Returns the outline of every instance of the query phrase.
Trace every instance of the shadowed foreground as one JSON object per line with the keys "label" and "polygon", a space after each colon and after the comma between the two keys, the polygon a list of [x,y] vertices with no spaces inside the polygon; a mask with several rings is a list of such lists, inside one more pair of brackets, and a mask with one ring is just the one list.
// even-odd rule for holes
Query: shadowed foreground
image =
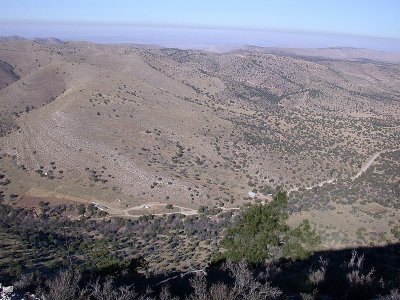
{"label": "shadowed foreground", "polygon": [[53,278],[36,278],[32,276],[24,276],[18,282],[14,283],[15,288],[21,297],[25,292],[30,291],[43,296],[47,299],[274,299],[284,299],[288,298],[297,299],[369,299],[373,298],[396,299],[400,296],[397,289],[400,283],[400,243],[383,247],[365,248],[324,251],[316,253],[307,260],[292,262],[288,261],[272,262],[251,266],[243,262],[235,263],[228,262],[215,264],[203,270],[195,270],[185,273],[166,274],[154,277],[146,277],[143,272],[137,273],[138,270],[145,268],[145,261],[135,260],[125,269],[107,269],[81,273],[78,266],[73,266],[69,269],[62,271]]}

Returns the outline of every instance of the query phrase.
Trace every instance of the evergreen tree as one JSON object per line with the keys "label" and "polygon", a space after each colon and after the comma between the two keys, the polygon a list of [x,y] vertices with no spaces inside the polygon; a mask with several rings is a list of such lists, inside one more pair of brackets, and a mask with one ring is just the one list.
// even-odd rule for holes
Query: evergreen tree
{"label": "evergreen tree", "polygon": [[244,259],[251,263],[261,262],[266,259],[278,256],[295,259],[300,258],[304,258],[310,255],[312,250],[318,245],[319,239],[315,232],[307,221],[304,222],[295,229],[291,229],[287,224],[288,215],[286,211],[287,201],[287,196],[286,192],[278,190],[274,196],[272,201],[266,204],[259,204],[250,206],[243,214],[237,224],[233,227],[228,229],[221,243],[225,251],[222,255],[227,258],[233,261],[238,261]]}

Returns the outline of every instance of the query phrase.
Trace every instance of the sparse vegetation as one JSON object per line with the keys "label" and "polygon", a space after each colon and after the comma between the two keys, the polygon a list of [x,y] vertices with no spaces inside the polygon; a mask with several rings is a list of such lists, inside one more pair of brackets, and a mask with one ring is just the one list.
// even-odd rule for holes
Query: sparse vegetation
{"label": "sparse vegetation", "polygon": [[345,298],[398,298],[399,276],[400,202],[399,95],[400,64],[366,60],[328,59],[250,47],[224,53],[164,48],[147,49],[130,45],[101,45],[77,42],[47,42],[11,39],[0,42],[0,283],[14,284],[17,293],[34,292],[47,299],[138,299],[184,299]]}

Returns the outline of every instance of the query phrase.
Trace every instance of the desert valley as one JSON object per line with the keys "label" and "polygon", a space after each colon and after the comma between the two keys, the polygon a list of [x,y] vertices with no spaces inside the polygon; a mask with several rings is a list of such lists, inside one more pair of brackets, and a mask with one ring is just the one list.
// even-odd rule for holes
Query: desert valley
{"label": "desert valley", "polygon": [[[362,247],[378,247],[398,244],[400,234],[400,54],[352,48],[292,49],[246,46],[222,53],[202,50],[188,50],[131,44],[101,44],[53,39],[26,39],[15,36],[0,39],[0,193],[3,204],[19,212],[23,209],[52,220],[80,221],[84,231],[72,229],[69,236],[58,229],[58,234],[73,237],[83,232],[96,240],[100,237],[112,243],[111,252],[128,257],[145,257],[150,273],[186,271],[196,265],[200,268],[213,260],[225,228],[235,223],[239,213],[252,204],[269,204],[278,190],[287,191],[288,224],[293,228],[307,219],[322,241],[315,250],[322,251]],[[50,254],[28,237],[28,244],[16,233],[2,230],[0,241],[0,278],[16,277],[21,268],[7,269],[9,265],[30,256],[32,265],[23,265],[22,269],[54,268],[66,242],[52,243]],[[35,222],[32,216],[16,220],[16,227]],[[103,228],[94,233],[94,223]]]}

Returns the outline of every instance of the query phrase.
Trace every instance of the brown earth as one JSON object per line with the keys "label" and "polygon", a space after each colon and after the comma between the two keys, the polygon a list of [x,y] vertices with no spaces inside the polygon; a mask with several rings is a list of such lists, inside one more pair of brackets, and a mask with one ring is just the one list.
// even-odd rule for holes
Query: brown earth
{"label": "brown earth", "polygon": [[[35,204],[41,196],[50,202],[73,201],[70,197],[107,206],[113,214],[124,215],[127,209],[154,202],[179,206],[196,211],[199,206],[213,206],[236,207],[249,202],[248,192],[254,190],[258,195],[267,194],[270,187],[282,185],[288,190],[304,191],[322,188],[322,182],[328,184],[357,175],[371,156],[399,148],[400,82],[400,65],[396,63],[354,59],[371,53],[364,50],[354,50],[341,57],[336,50],[310,52],[306,55],[300,50],[274,51],[250,47],[222,54],[196,50],[185,50],[127,45],[103,45],[81,42],[5,39],[0,42],[0,118],[4,119],[0,147],[3,158],[1,172],[12,181],[9,185],[1,186],[6,195],[17,194],[22,205]],[[40,188],[50,194],[38,196],[28,194],[32,188]],[[54,196],[53,191],[64,196]]]}

